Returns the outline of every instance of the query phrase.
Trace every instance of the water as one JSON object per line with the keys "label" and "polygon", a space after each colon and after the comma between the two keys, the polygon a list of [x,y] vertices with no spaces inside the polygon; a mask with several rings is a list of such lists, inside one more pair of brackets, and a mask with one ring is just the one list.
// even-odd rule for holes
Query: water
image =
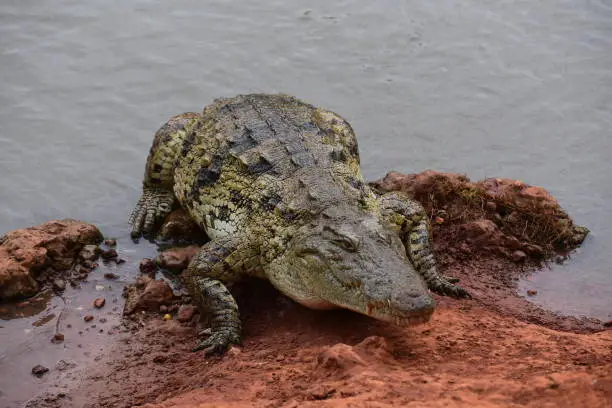
{"label": "water", "polygon": [[[118,237],[124,248],[131,250],[125,220],[138,197],[145,159],[155,130],[171,115],[185,111],[198,111],[215,97],[251,92],[285,92],[341,113],[351,122],[358,134],[364,174],[369,179],[381,178],[390,169],[413,173],[428,168],[466,173],[473,179],[494,176],[515,178],[546,187],[578,222],[592,229],[584,246],[566,265],[539,274],[521,287],[538,287],[538,303],[573,314],[612,319],[612,276],[607,259],[612,252],[611,183],[612,121],[612,4],[608,1],[504,0],[412,2],[402,1],[346,1],[306,3],[297,1],[131,1],[5,0],[0,3],[0,178],[0,233],[56,218],[79,218],[97,224],[106,235]],[[1,322],[0,335],[14,334],[30,323]],[[0,357],[12,353],[2,341]],[[20,344],[24,354],[33,347]]]}

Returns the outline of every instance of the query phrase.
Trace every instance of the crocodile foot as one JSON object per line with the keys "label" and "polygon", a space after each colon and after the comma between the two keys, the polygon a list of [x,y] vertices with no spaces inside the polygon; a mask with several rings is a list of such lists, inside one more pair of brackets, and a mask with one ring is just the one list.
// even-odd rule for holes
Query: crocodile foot
{"label": "crocodile foot", "polygon": [[173,192],[165,189],[149,188],[145,187],[141,196],[130,217],[129,222],[132,226],[131,236],[135,239],[140,237],[141,235],[150,236],[154,231],[155,226],[165,218],[171,211],[175,200]]}
{"label": "crocodile foot", "polygon": [[[231,330],[220,331],[212,332],[207,339],[199,340],[196,345],[196,347],[191,351],[195,352],[201,350],[205,350],[205,355],[211,355],[215,354],[219,355],[224,353],[228,350],[230,346],[240,344],[240,335],[239,331]],[[199,334],[208,334],[206,330]]]}

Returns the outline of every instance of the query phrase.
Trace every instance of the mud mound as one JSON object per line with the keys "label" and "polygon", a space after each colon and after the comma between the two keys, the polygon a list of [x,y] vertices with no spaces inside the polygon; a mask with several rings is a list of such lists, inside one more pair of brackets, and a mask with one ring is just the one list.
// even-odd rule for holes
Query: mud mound
{"label": "mud mound", "polygon": [[473,183],[465,175],[428,170],[417,174],[403,174],[396,172],[390,172],[382,179],[370,184],[379,192],[402,191],[419,201],[430,215],[434,226],[434,234],[444,233],[454,237],[453,242],[467,243],[474,249],[479,249],[489,253],[493,250],[515,260],[524,260],[523,256],[514,254],[518,249],[535,260],[549,257],[559,252],[566,253],[580,245],[588,233],[588,229],[574,225],[570,217],[560,206],[556,199],[543,188],[529,185],[517,180],[490,178]]}
{"label": "mud mound", "polygon": [[[79,221],[69,219],[49,221],[38,226],[11,231],[0,238],[0,299],[22,298],[36,294],[40,288],[68,270],[73,269],[77,266],[80,251],[88,244],[99,244],[103,238],[101,233],[95,226]],[[57,281],[57,286],[62,285]]]}

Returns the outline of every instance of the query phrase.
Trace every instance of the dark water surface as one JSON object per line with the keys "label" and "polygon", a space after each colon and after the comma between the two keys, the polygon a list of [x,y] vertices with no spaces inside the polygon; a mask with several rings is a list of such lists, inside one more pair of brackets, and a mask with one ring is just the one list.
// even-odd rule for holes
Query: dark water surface
{"label": "dark water surface", "polygon": [[[552,309],[606,319],[612,318],[612,273],[609,258],[612,253],[612,133],[612,3],[605,1],[548,0],[476,1],[336,1],[307,6],[300,1],[133,1],[3,0],[0,9],[0,233],[56,218],[73,217],[97,224],[106,235],[118,237],[130,260],[121,272],[126,280],[134,271],[138,257],[155,252],[151,246],[134,247],[129,241],[125,220],[139,195],[144,164],[154,131],[171,115],[185,111],[198,111],[215,97],[251,92],[285,92],[341,113],[353,124],[359,138],[364,175],[371,180],[382,176],[390,169],[413,173],[428,168],[466,173],[473,179],[494,176],[514,178],[546,187],[578,222],[591,228],[592,234],[567,264],[542,273],[523,283],[521,289],[536,287],[539,293],[535,300]],[[39,316],[0,322],[0,406],[26,399],[32,390],[16,387],[16,379],[31,381],[28,367],[18,362],[42,345],[35,335],[56,324],[53,319],[37,328]],[[95,283],[74,295],[74,304],[86,304],[95,291]],[[75,352],[68,341],[52,357]]]}

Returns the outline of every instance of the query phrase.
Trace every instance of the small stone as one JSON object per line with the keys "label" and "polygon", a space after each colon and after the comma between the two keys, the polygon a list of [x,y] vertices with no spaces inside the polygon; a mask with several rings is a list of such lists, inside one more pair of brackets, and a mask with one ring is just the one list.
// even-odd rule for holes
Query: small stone
{"label": "small stone", "polygon": [[88,315],[84,316],[84,321],[87,322],[91,322],[94,318],[95,317],[91,315]]}
{"label": "small stone", "polygon": [[33,375],[39,378],[41,377],[48,372],[49,372],[49,369],[48,368],[41,365],[37,365],[33,367],[31,371]]}
{"label": "small stone", "polygon": [[115,280],[119,278],[119,274],[118,276],[117,274],[110,272],[104,274],[104,278],[107,279],[111,280]]}
{"label": "small stone", "polygon": [[106,246],[112,247],[116,246],[117,242],[116,239],[107,239],[103,241]]}
{"label": "small stone", "polygon": [[112,248],[104,250],[101,251],[100,256],[103,258],[101,259],[107,260],[114,259],[118,257],[118,254],[116,250]]}
{"label": "small stone", "polygon": [[101,297],[101,298],[94,299],[93,306],[97,308],[102,308],[105,304],[105,298]]}
{"label": "small stone", "polygon": [[192,305],[181,305],[178,311],[177,316],[177,320],[182,323],[190,321],[193,317],[196,311],[196,308]]}
{"label": "small stone", "polygon": [[60,333],[55,333],[51,341],[51,342],[56,344],[59,343],[63,342],[65,337],[64,334]]}
{"label": "small stone", "polygon": [[522,262],[526,260],[527,256],[523,251],[517,250],[518,251],[514,251],[511,256],[512,260],[517,263]]}
{"label": "small stone", "polygon": [[96,260],[98,257],[100,252],[100,248],[96,245],[85,245],[81,251],[79,255],[82,260],[91,262]]}
{"label": "small stone", "polygon": [[200,250],[200,246],[196,245],[192,245],[185,247],[181,247],[168,249],[159,254],[155,259],[158,265],[162,268],[177,272],[184,270],[189,264],[191,260]]}
{"label": "small stone", "polygon": [[153,277],[154,277],[157,271],[157,267],[156,262],[149,258],[143,258],[140,262],[139,269],[141,273],[149,275]]}
{"label": "small stone", "polygon": [[60,279],[55,279],[53,282],[53,286],[54,290],[59,292],[64,291],[66,287],[66,283],[64,280]]}
{"label": "small stone", "polygon": [[107,321],[107,319],[103,317],[99,319],[99,322],[102,323],[106,323]]}
{"label": "small stone", "polygon": [[56,369],[60,371],[63,371],[67,369],[72,368],[76,366],[76,363],[63,360],[59,360],[56,364]]}
{"label": "small stone", "polygon": [[435,223],[438,224],[443,224],[445,221],[445,219],[441,217],[435,217]]}
{"label": "small stone", "polygon": [[529,296],[533,296],[537,295],[538,291],[536,290],[527,290],[527,295]]}
{"label": "small stone", "polygon": [[172,320],[172,315],[170,314],[165,314],[163,317],[163,319],[167,321]]}

